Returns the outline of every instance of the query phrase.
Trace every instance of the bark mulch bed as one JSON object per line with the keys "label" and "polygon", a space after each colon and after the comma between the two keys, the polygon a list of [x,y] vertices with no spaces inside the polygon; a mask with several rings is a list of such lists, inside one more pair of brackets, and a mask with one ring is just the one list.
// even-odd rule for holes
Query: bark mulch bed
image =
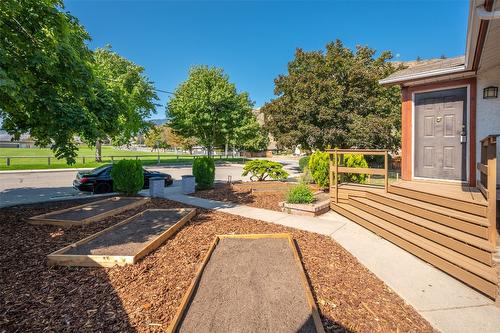
{"label": "bark mulch bed", "polygon": [[277,211],[281,211],[281,207],[279,206],[279,202],[284,201],[286,196],[286,190],[266,191],[261,192],[257,191],[252,192],[248,185],[238,184],[215,184],[213,189],[198,191],[191,195],[201,198],[247,205],[249,206],[266,209]]}
{"label": "bark mulch bed", "polygon": [[150,203],[89,225],[64,229],[54,226],[34,226],[25,222],[28,217],[76,205],[83,202],[53,202],[0,209],[0,332],[82,332],[161,332],[167,328],[194,276],[198,267],[216,234],[243,233],[291,233],[299,245],[303,264],[311,284],[327,332],[433,332],[432,328],[419,314],[340,246],[328,237],[222,213],[203,210],[162,246],[135,265],[112,268],[50,267],[46,266],[46,255],[68,244],[79,240],[133,215],[146,208],[179,208],[181,204],[154,198]]}

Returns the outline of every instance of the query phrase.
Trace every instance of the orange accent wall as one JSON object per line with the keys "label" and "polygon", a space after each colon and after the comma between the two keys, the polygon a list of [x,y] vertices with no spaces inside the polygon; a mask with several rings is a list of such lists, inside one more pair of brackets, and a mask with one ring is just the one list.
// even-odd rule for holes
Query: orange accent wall
{"label": "orange accent wall", "polygon": [[402,148],[401,171],[401,176],[403,180],[412,180],[412,97],[408,87],[402,87],[402,123],[401,144]]}
{"label": "orange accent wall", "polygon": [[476,78],[464,79],[406,87],[402,87],[402,125],[401,152],[402,156],[401,165],[401,178],[404,180],[412,180],[412,134],[412,130],[413,126],[412,121],[412,97],[414,93],[431,90],[448,89],[458,86],[470,85],[469,107],[467,111],[469,115],[469,167],[469,177],[468,181],[471,186],[476,186],[476,166],[475,162],[476,154]]}

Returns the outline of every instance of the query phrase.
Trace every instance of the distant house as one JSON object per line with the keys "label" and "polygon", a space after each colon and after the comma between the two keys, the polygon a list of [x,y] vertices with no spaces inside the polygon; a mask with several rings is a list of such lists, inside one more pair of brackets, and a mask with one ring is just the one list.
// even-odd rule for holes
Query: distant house
{"label": "distant house", "polygon": [[35,147],[35,144],[28,134],[22,134],[19,140],[14,140],[13,136],[2,130],[0,130],[0,148],[31,148]]}
{"label": "distant house", "polygon": [[[399,71],[380,81],[384,85],[400,85],[402,90],[402,176],[404,180],[421,179],[434,179],[466,182],[472,186],[476,185],[476,165],[480,160],[481,146],[479,141],[489,135],[500,134],[500,100],[497,95],[500,82],[500,2],[488,0],[472,0],[470,5],[465,55],[448,59],[436,59],[413,62],[409,68]],[[443,50],[435,50],[438,54]]]}

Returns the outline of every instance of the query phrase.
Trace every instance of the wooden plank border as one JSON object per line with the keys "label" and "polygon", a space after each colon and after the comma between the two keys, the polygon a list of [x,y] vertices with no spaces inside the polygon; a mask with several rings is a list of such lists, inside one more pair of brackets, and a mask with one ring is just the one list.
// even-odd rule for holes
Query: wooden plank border
{"label": "wooden plank border", "polygon": [[35,225],[55,225],[63,227],[80,226],[101,220],[105,218],[119,213],[124,211],[138,207],[150,202],[150,197],[136,197],[137,200],[127,205],[115,208],[105,212],[80,220],[67,220],[52,218],[50,216],[59,214],[73,210],[83,208],[87,206],[114,200],[120,199],[123,197],[112,197],[107,199],[92,202],[72,207],[35,216],[29,218],[28,223]]}
{"label": "wooden plank border", "polygon": [[221,239],[226,238],[258,239],[265,238],[275,238],[287,239],[295,261],[303,287],[317,333],[325,333],[319,313],[304,269],[297,249],[297,245],[290,234],[286,233],[276,233],[274,234],[237,234],[217,235],[212,243],[187,291],[183,297],[176,313],[172,321],[167,330],[168,333],[175,333],[177,330],[193,297],[194,293],[198,286],[205,268],[211,257],[216,247]]}
{"label": "wooden plank border", "polygon": [[[112,267],[116,265],[120,266],[124,266],[128,264],[134,264],[158,247],[169,238],[191,219],[196,213],[196,208],[183,208],[179,209],[148,209],[143,211],[128,218],[121,222],[87,237],[75,243],[69,245],[48,255],[47,257],[49,265],[75,266],[96,267]],[[131,222],[149,211],[155,211],[176,212],[186,210],[190,212],[173,225],[155,238],[147,243],[141,250],[134,255],[130,256],[96,255],[76,255],[64,254],[69,250],[84,244],[123,225]]]}

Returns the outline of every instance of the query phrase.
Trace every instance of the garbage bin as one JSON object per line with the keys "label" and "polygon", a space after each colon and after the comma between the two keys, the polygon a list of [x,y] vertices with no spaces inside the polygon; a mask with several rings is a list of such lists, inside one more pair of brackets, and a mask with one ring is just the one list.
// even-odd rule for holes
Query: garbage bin
{"label": "garbage bin", "polygon": [[182,193],[185,194],[191,194],[195,192],[195,177],[192,175],[183,175],[182,178]]}
{"label": "garbage bin", "polygon": [[165,178],[163,177],[153,177],[149,179],[149,188],[150,196],[153,197],[163,197],[164,193],[165,183]]}

